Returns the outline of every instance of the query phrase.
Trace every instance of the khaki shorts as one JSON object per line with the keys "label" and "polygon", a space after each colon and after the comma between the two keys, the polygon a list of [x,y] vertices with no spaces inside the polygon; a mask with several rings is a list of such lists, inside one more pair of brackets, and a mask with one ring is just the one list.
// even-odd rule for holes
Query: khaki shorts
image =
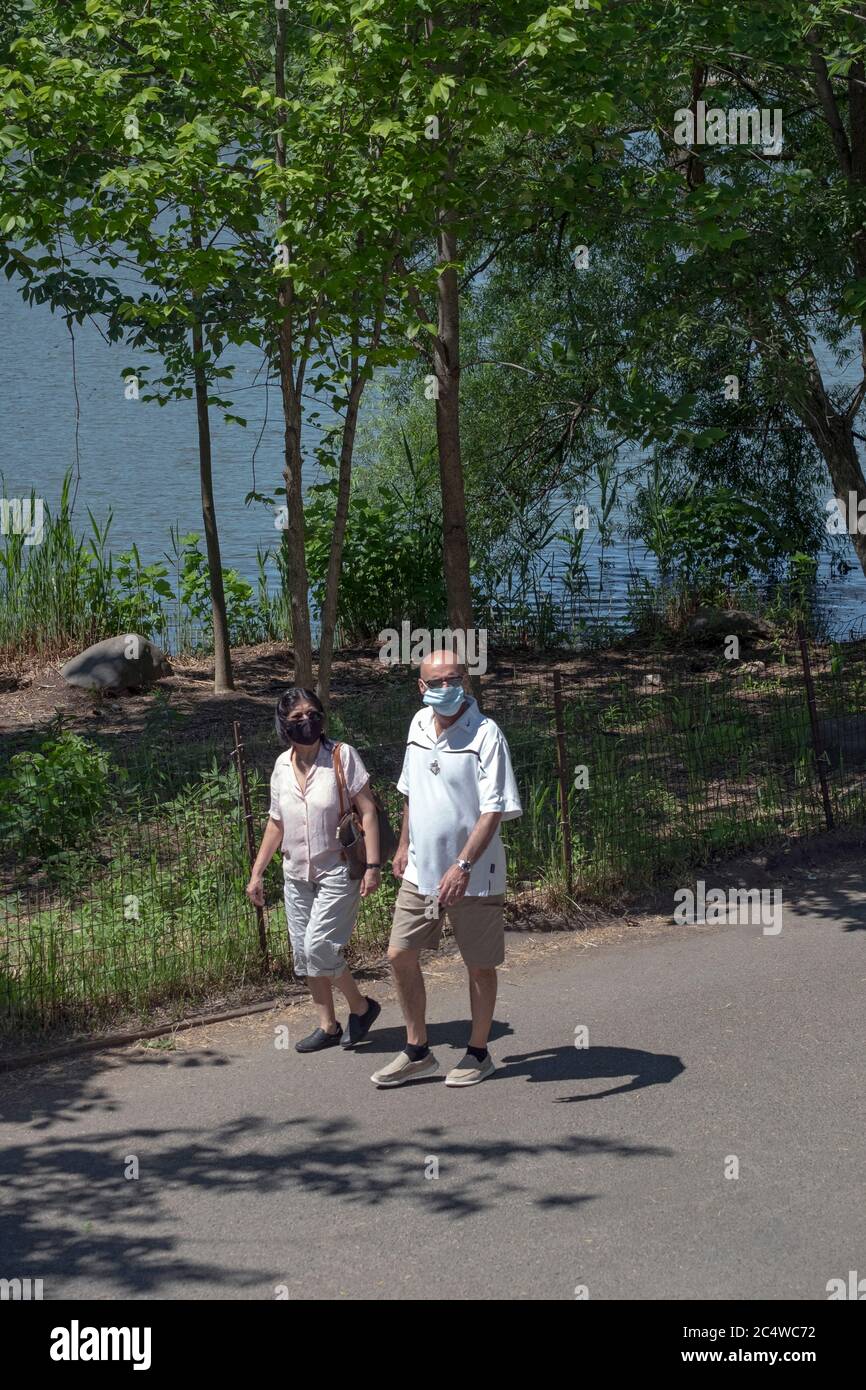
{"label": "khaki shorts", "polygon": [[360,881],[349,879],[347,865],[336,866],[314,882],[284,877],[284,898],[287,924],[295,976],[337,978],[347,969],[343,953],[355,926],[360,900]]}
{"label": "khaki shorts", "polygon": [[445,908],[439,908],[436,900],[419,893],[414,885],[402,881],[396,900],[389,947],[396,950],[436,949],[440,942],[445,919],[455,939],[464,962],[468,966],[491,968],[501,965],[505,959],[504,940],[504,895],[468,896]]}

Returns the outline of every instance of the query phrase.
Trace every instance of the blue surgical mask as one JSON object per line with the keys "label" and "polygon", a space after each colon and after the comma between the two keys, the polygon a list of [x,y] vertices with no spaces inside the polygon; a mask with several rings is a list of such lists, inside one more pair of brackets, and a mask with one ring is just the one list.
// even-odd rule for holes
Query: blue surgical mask
{"label": "blue surgical mask", "polygon": [[423,704],[433,708],[436,712],[446,717],[455,715],[466,698],[465,692],[461,684],[455,686],[446,686],[435,689],[427,688],[424,693],[422,699]]}

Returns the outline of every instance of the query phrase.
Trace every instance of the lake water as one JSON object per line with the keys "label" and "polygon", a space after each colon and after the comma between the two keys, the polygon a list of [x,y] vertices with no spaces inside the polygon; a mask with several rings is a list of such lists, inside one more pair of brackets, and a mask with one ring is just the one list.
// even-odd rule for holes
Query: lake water
{"label": "lake water", "polygon": [[[80,474],[75,511],[84,530],[88,507],[100,522],[113,512],[110,542],[115,553],[136,544],[145,564],[161,558],[169,548],[169,527],[201,532],[194,401],[159,405],[126,399],[122,371],[147,359],[121,346],[106,344],[93,325],[75,326],[74,349],[79,415],[76,453],[76,403],[72,364],[73,344],[64,321],[44,306],[27,307],[10,281],[0,280],[0,441],[0,464],[6,497],[27,496],[32,490],[54,509],[64,472],[71,467]],[[264,386],[261,354],[250,347],[237,352],[234,386],[228,389],[236,412],[249,420],[246,428],[224,424],[218,412],[212,411],[215,498],[224,565],[255,581],[257,547],[273,547],[279,537],[272,512],[261,504],[244,505],[243,497],[254,487],[269,494],[282,485],[282,412],[277,388]],[[599,544],[588,545],[593,590],[592,611],[612,622],[623,620],[630,571],[655,574],[654,559],[641,547],[619,540],[605,552],[606,566],[601,572]],[[843,638],[866,627],[866,580],[851,548],[852,569],[846,576],[830,577],[828,561],[822,565],[822,602],[832,634]],[[317,435],[306,434],[307,482],[319,477],[311,452]]]}

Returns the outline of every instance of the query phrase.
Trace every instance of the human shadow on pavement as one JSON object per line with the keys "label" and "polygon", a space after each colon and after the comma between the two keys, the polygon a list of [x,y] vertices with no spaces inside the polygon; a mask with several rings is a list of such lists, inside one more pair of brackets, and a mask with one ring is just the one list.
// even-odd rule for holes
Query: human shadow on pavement
{"label": "human shadow on pavement", "polygon": [[[375,1026],[369,1035],[352,1050],[358,1053],[377,1054],[381,1053],[396,1054],[406,1045],[406,1027],[401,1026],[379,1028]],[[471,1033],[471,1019],[461,1019],[437,1023],[428,1023],[427,1034],[430,1048],[447,1045],[465,1050]],[[509,1023],[493,1020],[489,1037],[492,1043],[515,1032]]]}
{"label": "human shadow on pavement", "polygon": [[501,1067],[490,1079],[504,1080],[522,1075],[530,1082],[546,1082],[581,1081],[626,1076],[631,1077],[629,1081],[602,1090],[554,1098],[559,1104],[601,1099],[650,1086],[669,1083],[685,1070],[683,1062],[672,1054],[653,1053],[642,1049],[609,1047],[577,1048],[573,1045],[544,1049],[502,1057]]}

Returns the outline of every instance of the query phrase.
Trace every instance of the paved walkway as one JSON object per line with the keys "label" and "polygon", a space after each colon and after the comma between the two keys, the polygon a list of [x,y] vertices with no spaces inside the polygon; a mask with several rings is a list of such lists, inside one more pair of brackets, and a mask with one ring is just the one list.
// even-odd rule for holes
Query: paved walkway
{"label": "paved walkway", "polygon": [[[826,1298],[827,1279],[866,1269],[866,900],[851,872],[831,890],[787,906],[782,933],[764,937],[759,926],[673,927],[659,935],[587,947],[576,937],[516,938],[528,960],[504,972],[492,1049],[499,1072],[479,1087],[456,1092],[435,1079],[383,1093],[367,1079],[402,1043],[398,1006],[389,998],[373,1037],[358,1051],[305,1057],[274,1047],[274,1025],[286,1020],[292,1042],[311,1026],[307,1006],[178,1038],[179,1051],[102,1054],[0,1078],[0,1276],[43,1278],[45,1298],[271,1298],[282,1284],[292,1299],[572,1298],[581,1284],[593,1299]],[[461,1054],[468,1030],[466,996],[453,968],[431,993],[431,1039],[444,1070]],[[589,1027],[589,1049],[573,1046],[578,1024]],[[725,1178],[731,1155],[739,1160],[739,1179]],[[132,1155],[138,1160],[138,1180],[123,1177]]]}

